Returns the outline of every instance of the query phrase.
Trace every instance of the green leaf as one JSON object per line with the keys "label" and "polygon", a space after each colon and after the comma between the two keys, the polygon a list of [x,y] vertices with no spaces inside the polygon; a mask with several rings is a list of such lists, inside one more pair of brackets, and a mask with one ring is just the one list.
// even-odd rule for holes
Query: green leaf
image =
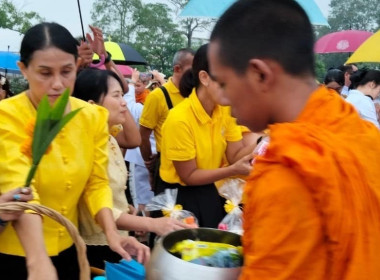
{"label": "green leaf", "polygon": [[70,95],[69,90],[67,87],[64,92],[62,94],[56,101],[51,111],[50,118],[52,120],[57,120],[57,121],[61,119],[65,111],[69,98]]}
{"label": "green leaf", "polygon": [[42,157],[45,153],[51,143],[62,128],[83,108],[78,109],[71,112],[66,115],[55,124],[50,130],[46,136],[40,147],[40,151],[41,155],[40,157],[35,159],[36,160],[35,162],[33,157],[33,163],[34,161],[37,165],[39,163]]}
{"label": "green leaf", "polygon": [[37,111],[36,121],[33,135],[32,150],[32,154],[33,158],[37,156],[38,158],[39,154],[39,144],[42,142],[46,135],[48,131],[48,119],[50,110],[50,106],[46,94],[41,100],[38,106]]}

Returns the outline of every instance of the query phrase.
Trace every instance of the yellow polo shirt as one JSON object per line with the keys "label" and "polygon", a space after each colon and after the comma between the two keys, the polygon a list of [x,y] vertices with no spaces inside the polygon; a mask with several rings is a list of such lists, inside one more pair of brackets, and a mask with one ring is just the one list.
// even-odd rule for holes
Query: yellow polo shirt
{"label": "yellow polo shirt", "polygon": [[[164,94],[160,88],[156,88],[148,95],[145,101],[143,110],[139,121],[140,125],[153,130],[156,142],[156,148],[159,153],[161,150],[161,144],[162,134],[161,132],[162,126],[167,116],[169,111]],[[174,84],[171,78],[163,85],[167,90],[171,99],[173,106],[174,107],[185,99],[180,93],[178,88]]]}
{"label": "yellow polo shirt", "polygon": [[173,161],[187,161],[195,158],[198,169],[215,169],[222,166],[227,144],[227,142],[234,142],[242,139],[241,129],[236,123],[235,119],[231,117],[229,107],[221,106],[216,107],[211,117],[206,113],[197,96],[194,89],[190,96],[180,104],[170,111],[162,129],[161,157],[160,176],[165,182],[172,183],[178,183],[185,185],[180,179],[173,164]]}
{"label": "yellow polo shirt", "polygon": [[[41,204],[58,211],[77,226],[78,215],[77,204],[82,195],[93,217],[101,209],[105,207],[112,208],[112,195],[107,176],[108,154],[107,146],[109,137],[107,121],[108,113],[104,108],[70,97],[69,101],[72,109],[83,108],[80,112],[64,127],[53,141],[51,151],[43,157],[37,170],[33,187],[34,203]],[[36,110],[24,92],[14,97],[0,101],[0,192],[4,193],[17,187],[23,186],[32,161],[20,151],[21,145],[28,136],[24,126],[31,120],[36,117]],[[53,256],[71,246],[73,242],[65,228],[50,218],[44,217],[43,222],[43,232],[48,255]],[[24,251],[11,224],[8,224],[5,229],[0,235],[0,253],[24,256]]]}

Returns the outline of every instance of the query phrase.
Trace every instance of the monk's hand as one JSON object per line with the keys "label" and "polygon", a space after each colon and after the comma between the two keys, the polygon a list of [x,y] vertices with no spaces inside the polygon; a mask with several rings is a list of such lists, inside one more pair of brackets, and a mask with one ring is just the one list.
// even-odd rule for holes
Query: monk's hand
{"label": "monk's hand", "polygon": [[235,176],[236,175],[249,175],[252,169],[252,165],[251,162],[253,158],[253,154],[249,154],[249,155],[244,156],[233,164],[232,166],[231,164],[231,168],[233,168]]}
{"label": "monk's hand", "polygon": [[147,264],[149,260],[150,256],[150,249],[146,246],[138,241],[136,238],[128,236],[121,236],[117,231],[111,234],[107,234],[107,239],[110,249],[119,254],[123,258],[127,260],[131,260],[131,256],[136,257],[138,262],[145,264]]}

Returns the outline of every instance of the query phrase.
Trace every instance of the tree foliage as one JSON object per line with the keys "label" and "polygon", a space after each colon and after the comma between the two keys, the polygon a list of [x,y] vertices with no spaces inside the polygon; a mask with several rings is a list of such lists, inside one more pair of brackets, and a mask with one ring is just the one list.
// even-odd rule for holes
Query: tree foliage
{"label": "tree foliage", "polygon": [[113,41],[128,43],[133,39],[136,26],[135,22],[136,20],[136,15],[143,6],[141,0],[96,0],[93,4],[91,15],[94,25],[102,29],[103,33],[107,36],[111,37]]}
{"label": "tree foliage", "polygon": [[359,30],[376,31],[380,26],[380,6],[378,0],[331,0],[330,7],[330,16],[328,17],[328,21],[331,27],[331,30],[336,31],[353,29],[354,30]]}
{"label": "tree foliage", "polygon": [[41,16],[35,12],[24,12],[19,9],[9,0],[0,0],[0,28],[10,29],[11,30],[16,31],[20,33],[24,33],[31,27],[35,24],[44,20]]}
{"label": "tree foliage", "polygon": [[144,6],[139,12],[136,21],[137,26],[136,33],[136,40],[134,46],[145,58],[149,62],[152,67],[161,71],[167,75],[172,75],[172,60],[175,52],[184,46],[185,42],[176,24],[174,24],[170,18],[168,6],[164,4],[150,4]]}
{"label": "tree foliage", "polygon": [[172,60],[174,53],[185,45],[184,39],[179,30],[178,25],[174,24],[171,18],[171,10],[166,4],[143,4],[141,0],[95,0],[91,14],[94,21],[93,25],[101,28],[105,36],[110,36],[113,42],[122,42],[133,46],[148,62],[152,67],[161,71],[168,75],[171,75],[172,69]]}

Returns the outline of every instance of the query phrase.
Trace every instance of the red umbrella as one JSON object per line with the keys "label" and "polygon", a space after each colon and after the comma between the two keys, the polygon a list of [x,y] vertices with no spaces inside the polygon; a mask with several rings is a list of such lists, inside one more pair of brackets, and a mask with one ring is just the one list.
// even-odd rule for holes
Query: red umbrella
{"label": "red umbrella", "polygon": [[[124,77],[125,76],[131,76],[132,74],[133,69],[130,66],[126,65],[116,65],[118,69]],[[106,69],[104,65],[99,66],[101,67],[96,67],[103,70]]]}
{"label": "red umbrella", "polygon": [[374,33],[366,31],[350,30],[345,30],[347,31],[342,31],[331,33],[321,37],[315,44],[314,49],[315,53],[334,53],[353,52],[367,39]]}

